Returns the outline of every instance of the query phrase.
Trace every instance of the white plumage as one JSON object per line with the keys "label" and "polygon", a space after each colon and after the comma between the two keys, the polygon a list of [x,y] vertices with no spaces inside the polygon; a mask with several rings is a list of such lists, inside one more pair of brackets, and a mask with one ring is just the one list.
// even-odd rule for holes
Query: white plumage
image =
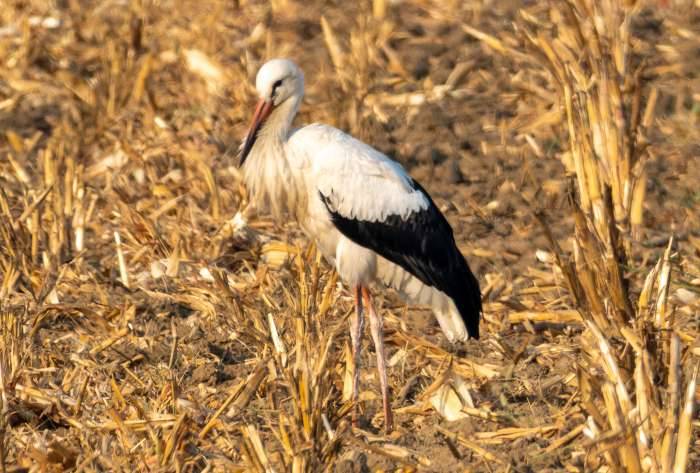
{"label": "white plumage", "polygon": [[[344,282],[350,287],[360,284],[371,284],[377,280],[397,290],[407,301],[431,306],[444,334],[452,342],[469,339],[467,330],[459,313],[446,295],[438,289],[427,285],[401,267],[354,243],[338,231],[318,193],[328,196],[329,204],[345,218],[374,222],[383,221],[390,215],[396,215],[403,219],[414,213],[428,208],[429,202],[424,193],[411,187],[412,181],[401,165],[366,144],[335,128],[320,124],[312,124],[292,132],[284,147],[296,191],[303,196],[300,201],[308,207],[304,209],[288,207],[299,199],[289,197],[290,186],[266,185],[268,189],[277,188],[281,195],[269,197],[274,202],[287,204],[287,208],[280,209],[296,214],[300,225],[308,235],[315,239],[323,255],[335,266]],[[280,176],[272,174],[274,181],[280,180]]]}
{"label": "white plumage", "polygon": [[333,207],[345,217],[370,221],[383,221],[390,215],[398,215],[402,218],[407,218],[410,214],[427,208],[429,203],[425,195],[411,187],[412,181],[401,166],[373,148],[337,129],[324,125],[315,124],[304,127],[293,133],[288,142],[288,150],[293,155],[305,155],[309,161],[310,173],[308,185],[328,196]]}
{"label": "white plumage", "polygon": [[369,286],[377,281],[395,289],[407,300],[431,306],[443,332],[450,341],[465,340],[471,335],[478,338],[478,323],[481,307],[478,284],[454,242],[451,228],[425,191],[406,172],[402,166],[368,145],[337,129],[316,123],[292,131],[291,125],[303,97],[304,75],[292,61],[277,59],[268,62],[259,71],[256,82],[260,100],[241,154],[244,178],[253,202],[270,210],[275,217],[282,218],[287,214],[293,215],[307,235],[314,239],[325,258],[334,265],[342,279],[354,292],[357,310],[351,322],[355,368],[354,399],[357,395],[360,338],[363,322],[363,309],[369,310],[372,333],[376,346],[387,428],[391,429],[391,411],[389,406],[380,318],[375,313],[368,290]]}

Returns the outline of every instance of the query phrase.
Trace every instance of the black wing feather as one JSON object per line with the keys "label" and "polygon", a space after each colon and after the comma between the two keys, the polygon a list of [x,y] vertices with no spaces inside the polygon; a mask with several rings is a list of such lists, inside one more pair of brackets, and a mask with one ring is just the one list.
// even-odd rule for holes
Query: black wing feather
{"label": "black wing feather", "polygon": [[369,221],[346,218],[331,207],[329,197],[320,193],[321,198],[330,214],[334,224],[341,233],[352,241],[377,253],[388,260],[400,266],[424,283],[438,289],[448,295],[453,300],[465,323],[470,337],[479,339],[479,321],[482,308],[480,289],[478,281],[471,271],[466,260],[457,247],[451,226],[424,189],[414,179],[413,183],[414,189],[423,193],[429,201],[428,209],[410,214],[405,220],[398,215],[391,215],[383,221]]}

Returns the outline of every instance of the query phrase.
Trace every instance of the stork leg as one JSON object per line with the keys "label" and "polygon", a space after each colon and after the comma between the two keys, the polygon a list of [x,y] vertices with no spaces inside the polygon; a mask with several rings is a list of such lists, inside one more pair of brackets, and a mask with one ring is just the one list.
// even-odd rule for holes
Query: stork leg
{"label": "stork leg", "polygon": [[364,317],[362,295],[362,290],[360,285],[355,287],[354,295],[355,303],[355,311],[351,316],[350,324],[352,347],[352,369],[353,377],[352,400],[355,405],[352,414],[352,424],[357,427],[357,412],[358,408],[357,403],[359,396],[359,386],[361,338],[364,326]]}
{"label": "stork leg", "polygon": [[387,434],[393,430],[393,414],[391,407],[388,389],[388,383],[383,335],[383,320],[375,311],[369,291],[364,287],[362,287],[362,298],[369,312],[371,334],[374,341],[377,360],[377,366],[382,394],[385,420],[385,427]]}

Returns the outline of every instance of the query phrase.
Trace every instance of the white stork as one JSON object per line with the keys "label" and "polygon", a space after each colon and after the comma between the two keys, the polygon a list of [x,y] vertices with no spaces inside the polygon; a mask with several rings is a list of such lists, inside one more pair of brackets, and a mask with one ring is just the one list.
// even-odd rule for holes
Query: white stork
{"label": "white stork", "polygon": [[286,212],[294,217],[308,236],[315,240],[324,257],[334,266],[345,284],[352,289],[355,301],[355,311],[351,318],[351,334],[353,357],[353,402],[358,398],[361,337],[364,324],[364,309],[369,313],[371,332],[375,345],[384,409],[386,431],[392,431],[393,420],[388,391],[382,320],[375,311],[369,290],[371,283],[378,282],[395,289],[408,301],[430,305],[443,332],[451,343],[479,337],[479,321],[482,310],[479,284],[456,245],[450,225],[424,189],[406,173],[402,166],[368,145],[331,126],[314,124],[293,130],[292,123],[302,100],[304,89],[304,74],[292,61],[274,58],[262,66],[257,75],[256,88],[260,99],[240,154],[243,176],[252,202],[259,207],[268,208],[276,219],[281,219]]}

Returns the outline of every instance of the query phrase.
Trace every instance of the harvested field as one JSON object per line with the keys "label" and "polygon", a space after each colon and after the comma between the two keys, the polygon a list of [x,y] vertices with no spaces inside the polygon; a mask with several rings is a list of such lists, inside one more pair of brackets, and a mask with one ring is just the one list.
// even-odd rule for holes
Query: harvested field
{"label": "harvested field", "polygon": [[[700,472],[699,368],[700,352],[700,4],[699,0],[422,1],[417,0],[341,2],[185,0],[3,0],[0,16],[0,471],[257,471]],[[427,310],[403,304],[391,290],[376,292],[384,319],[397,429],[386,436],[371,338],[364,337],[360,427],[351,427],[348,316],[353,307],[351,295],[295,224],[249,213],[236,157],[256,100],[254,80],[258,66],[271,57],[291,57],[305,70],[307,92],[297,123],[323,122],[342,128],[398,160],[429,190],[454,228],[457,241],[481,283],[485,311],[481,340],[450,347]]]}

